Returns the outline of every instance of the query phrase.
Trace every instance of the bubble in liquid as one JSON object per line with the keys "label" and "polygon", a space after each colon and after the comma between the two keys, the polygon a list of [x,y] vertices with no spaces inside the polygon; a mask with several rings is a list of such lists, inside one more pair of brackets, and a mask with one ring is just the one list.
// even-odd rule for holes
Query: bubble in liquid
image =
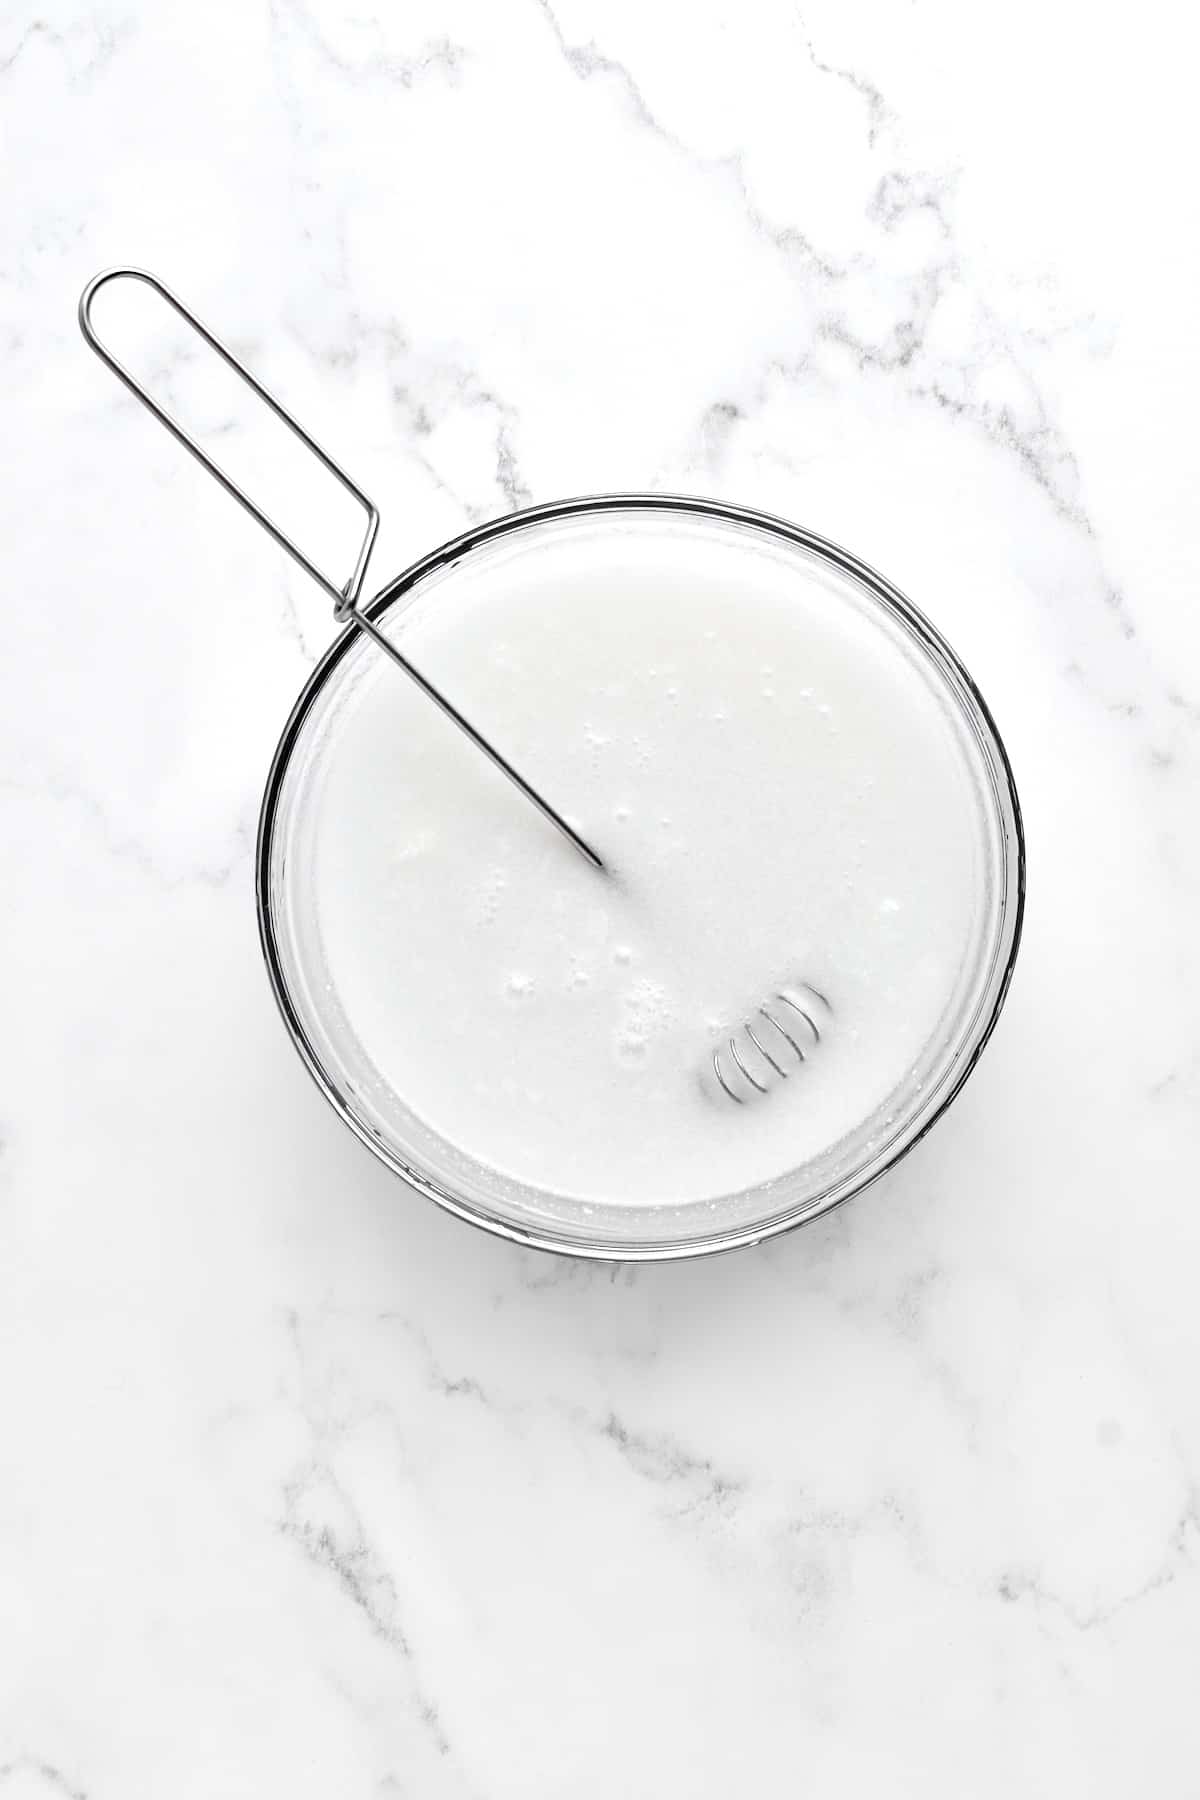
{"label": "bubble in liquid", "polygon": [[480,890],[478,916],[483,924],[493,924],[498,916],[507,885],[507,877],[501,869],[493,868],[486,876]]}
{"label": "bubble in liquid", "polygon": [[532,976],[524,972],[514,971],[509,975],[505,984],[505,991],[507,996],[515,1000],[526,1000],[532,997],[535,991],[535,983]]}
{"label": "bubble in liquid", "polygon": [[619,822],[623,823],[628,822],[632,815],[631,807],[621,805],[614,808],[614,818]]}
{"label": "bubble in liquid", "polygon": [[614,948],[612,955],[614,963],[621,965],[629,965],[633,959],[633,953],[631,947],[624,945],[619,945]]}

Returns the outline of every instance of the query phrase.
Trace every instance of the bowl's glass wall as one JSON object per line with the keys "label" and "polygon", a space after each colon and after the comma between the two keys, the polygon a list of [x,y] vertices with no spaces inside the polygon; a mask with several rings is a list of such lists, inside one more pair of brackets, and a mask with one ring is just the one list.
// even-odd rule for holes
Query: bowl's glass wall
{"label": "bowl's glass wall", "polygon": [[378,653],[354,632],[339,640],[311,679],[282,738],[264,802],[259,851],[260,921],[268,966],[287,1023],[315,1078],[355,1130],[396,1172],[455,1212],[527,1242],[599,1256],[650,1257],[717,1249],[760,1238],[827,1209],[873,1180],[925,1131],[960,1086],[990,1032],[1007,986],[1019,938],[1024,856],[1016,797],[1003,748],[977,691],[948,648],[904,598],[842,551],[778,521],[711,503],[633,496],[536,509],[483,528],[434,554],[387,589],[370,610],[382,623],[437,589],[437,605],[454,605],[454,571],[464,558],[535,555],[548,536],[572,535],[583,558],[595,534],[652,529],[658,534],[741,533],[778,555],[830,565],[922,665],[951,715],[976,797],[982,872],[974,939],[937,1037],[908,1079],[861,1128],[822,1157],[772,1182],[691,1205],[641,1206],[586,1204],[514,1182],[470,1159],[431,1132],[379,1078],[358,1043],[325,968],[309,870],[323,774],[336,750],[339,720]]}

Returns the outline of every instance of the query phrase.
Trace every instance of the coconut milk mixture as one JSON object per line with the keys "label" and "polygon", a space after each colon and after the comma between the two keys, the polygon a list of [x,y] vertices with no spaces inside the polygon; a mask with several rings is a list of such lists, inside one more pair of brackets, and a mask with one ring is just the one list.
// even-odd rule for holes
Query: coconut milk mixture
{"label": "coconut milk mixture", "polygon": [[[824,1154],[872,1121],[884,1133],[891,1104],[936,1041],[971,952],[986,871],[980,807],[959,725],[901,635],[837,575],[752,541],[665,548],[649,530],[597,542],[583,565],[570,545],[509,554],[450,572],[386,626],[413,659],[591,841],[613,874],[598,876],[415,689],[375,654],[364,654],[319,791],[313,874],[325,972],[367,1060],[425,1125],[487,1169],[582,1200],[641,1204],[706,1200],[774,1179]],[[741,1106],[712,1083],[712,1049],[781,987],[809,980],[833,1005],[821,1045],[792,1078]]]}

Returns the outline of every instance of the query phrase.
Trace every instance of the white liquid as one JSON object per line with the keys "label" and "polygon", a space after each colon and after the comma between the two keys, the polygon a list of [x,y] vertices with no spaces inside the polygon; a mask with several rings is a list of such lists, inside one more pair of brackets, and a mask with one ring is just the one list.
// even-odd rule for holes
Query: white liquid
{"label": "white liquid", "polygon": [[[985,874],[978,798],[961,734],[940,690],[894,628],[821,565],[730,542],[698,546],[684,564],[647,529],[595,543],[584,566],[570,545],[509,554],[449,572],[388,629],[415,661],[581,830],[614,871],[600,877],[399,673],[372,652],[336,725],[311,842],[317,914],[328,980],[369,1064],[429,1130],[489,1171],[586,1202],[692,1202],[748,1189],[820,1158],[873,1121],[881,1131],[894,1097],[936,1043],[972,949]],[[711,1052],[782,985],[810,980],[833,1004],[822,1042],[801,1071],[740,1107],[713,1089]]]}

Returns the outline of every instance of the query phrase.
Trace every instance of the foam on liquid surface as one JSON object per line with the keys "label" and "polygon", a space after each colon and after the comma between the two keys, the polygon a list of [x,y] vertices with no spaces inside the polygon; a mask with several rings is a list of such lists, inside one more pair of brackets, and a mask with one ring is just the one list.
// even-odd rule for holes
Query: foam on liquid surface
{"label": "foam on liquid surface", "polygon": [[[838,575],[755,543],[665,545],[649,530],[597,539],[583,561],[572,543],[512,552],[446,573],[389,629],[408,654],[580,829],[614,871],[599,877],[398,672],[372,654],[339,716],[318,798],[312,870],[326,975],[369,1063],[427,1126],[469,1157],[520,1182],[587,1201],[640,1203],[701,1201],[774,1179],[820,1155],[885,1109],[939,1030],[970,948],[984,874],[978,807],[956,723],[928,673]],[[715,1046],[782,984],[810,979],[831,1001],[835,1015],[806,1068],[761,1099],[736,1107],[701,1078]]]}

